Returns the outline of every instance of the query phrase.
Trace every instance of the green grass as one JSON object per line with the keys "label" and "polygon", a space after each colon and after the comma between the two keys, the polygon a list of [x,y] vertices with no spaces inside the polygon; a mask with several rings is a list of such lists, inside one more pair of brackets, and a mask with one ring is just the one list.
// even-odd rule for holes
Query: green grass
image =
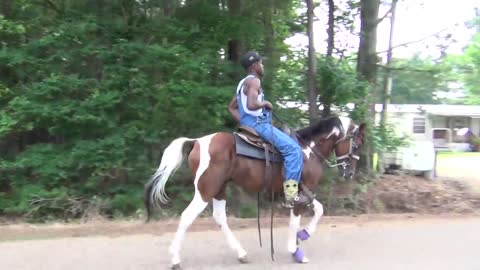
{"label": "green grass", "polygon": [[449,158],[462,157],[480,157],[480,152],[438,152],[437,154],[437,158],[445,159]]}

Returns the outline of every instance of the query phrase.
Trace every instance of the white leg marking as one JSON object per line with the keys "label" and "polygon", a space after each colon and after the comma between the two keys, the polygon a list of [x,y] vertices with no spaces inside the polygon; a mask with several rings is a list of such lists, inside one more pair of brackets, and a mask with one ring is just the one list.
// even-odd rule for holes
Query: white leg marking
{"label": "white leg marking", "polygon": [[297,247],[297,233],[299,229],[300,225],[301,215],[295,216],[292,209],[290,211],[289,234],[288,237],[288,246],[287,248],[289,252],[293,254],[296,251]]}
{"label": "white leg marking", "polygon": [[197,187],[198,181],[201,176],[209,166],[210,157],[208,151],[212,137],[216,134],[212,134],[198,139],[200,146],[200,163],[196,173],[194,182],[195,188],[195,194],[193,199],[186,209],[182,213],[181,219],[174,239],[171,244],[169,250],[172,256],[171,263],[175,265],[180,263],[180,252],[181,244],[184,238],[186,231],[200,213],[204,210],[208,203],[203,201]]}
{"label": "white leg marking", "polygon": [[219,200],[213,199],[213,216],[216,222],[221,228],[225,236],[230,247],[238,253],[238,258],[244,258],[247,254],[241,245],[232,232],[227,223],[226,210],[226,200]]}
{"label": "white leg marking", "polygon": [[172,256],[171,263],[175,265],[180,263],[180,252],[181,244],[184,238],[186,232],[188,228],[193,222],[200,213],[205,209],[208,204],[202,200],[200,193],[197,190],[193,199],[189,205],[183,212],[181,218],[175,237],[170,246],[169,250]]}
{"label": "white leg marking", "polygon": [[[300,227],[301,215],[296,216],[293,214],[293,210],[291,210],[290,213],[289,233],[288,240],[288,250],[291,254],[295,253],[296,249],[297,249],[297,231],[298,233]],[[307,263],[310,261],[309,260],[305,255],[301,263]]]}
{"label": "white leg marking", "polygon": [[307,229],[306,229],[308,234],[311,236],[316,231],[318,223],[323,214],[323,206],[320,202],[315,199],[313,201],[314,209],[313,207],[314,212],[314,216],[313,216],[311,221],[309,224]]}

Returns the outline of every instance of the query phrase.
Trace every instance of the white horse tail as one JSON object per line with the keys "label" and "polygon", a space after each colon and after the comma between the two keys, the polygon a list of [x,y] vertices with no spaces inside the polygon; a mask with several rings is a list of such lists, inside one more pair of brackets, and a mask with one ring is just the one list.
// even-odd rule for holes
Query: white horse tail
{"label": "white horse tail", "polygon": [[183,161],[184,157],[183,153],[185,144],[189,145],[188,154],[192,149],[196,139],[192,139],[184,137],[174,139],[164,151],[159,167],[149,182],[145,185],[144,194],[144,201],[147,212],[147,223],[150,219],[153,204],[159,207],[163,204],[167,204],[169,200],[168,196],[166,195],[165,188],[166,183],[171,175],[180,167]]}

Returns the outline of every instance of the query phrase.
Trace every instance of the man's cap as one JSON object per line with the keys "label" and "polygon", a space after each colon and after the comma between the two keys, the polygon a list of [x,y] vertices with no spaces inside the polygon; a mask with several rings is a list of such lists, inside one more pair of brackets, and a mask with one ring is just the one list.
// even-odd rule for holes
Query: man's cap
{"label": "man's cap", "polygon": [[261,57],[259,54],[254,51],[249,51],[242,56],[240,60],[241,65],[246,69],[254,63],[265,59],[265,57]]}

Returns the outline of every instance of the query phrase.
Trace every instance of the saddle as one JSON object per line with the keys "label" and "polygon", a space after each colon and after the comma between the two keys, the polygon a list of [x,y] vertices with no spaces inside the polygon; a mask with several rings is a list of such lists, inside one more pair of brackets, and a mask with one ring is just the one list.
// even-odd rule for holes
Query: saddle
{"label": "saddle", "polygon": [[240,126],[238,135],[243,139],[245,140],[245,142],[251,145],[259,148],[264,149],[275,154],[280,154],[280,152],[271,144],[263,140],[254,129],[251,128],[246,126]]}
{"label": "saddle", "polygon": [[[262,139],[255,130],[247,126],[241,126],[238,128],[238,132],[233,132],[235,138],[236,152],[237,154],[258,159],[266,160],[266,155],[268,151],[268,160],[274,162],[283,162],[283,158],[280,152],[271,144]],[[297,137],[288,130],[286,133],[284,129],[285,133],[293,138],[298,142]]]}

